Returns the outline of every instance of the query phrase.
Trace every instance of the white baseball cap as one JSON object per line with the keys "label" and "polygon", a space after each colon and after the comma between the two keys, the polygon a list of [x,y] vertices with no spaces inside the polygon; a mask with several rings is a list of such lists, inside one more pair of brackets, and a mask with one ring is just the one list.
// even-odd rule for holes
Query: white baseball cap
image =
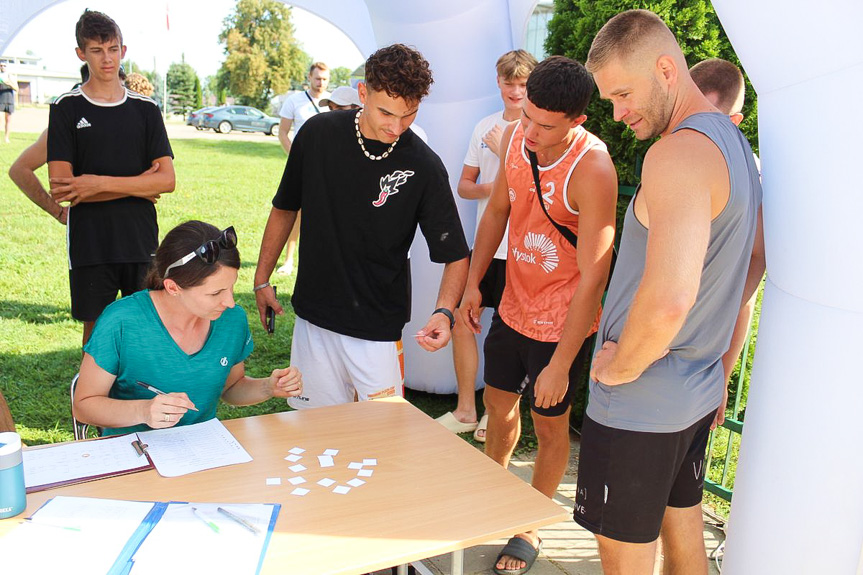
{"label": "white baseball cap", "polygon": [[333,91],[329,98],[322,99],[319,103],[320,106],[326,106],[331,102],[334,104],[341,106],[346,106],[355,105],[361,107],[362,105],[360,102],[357,90],[348,86],[340,86]]}

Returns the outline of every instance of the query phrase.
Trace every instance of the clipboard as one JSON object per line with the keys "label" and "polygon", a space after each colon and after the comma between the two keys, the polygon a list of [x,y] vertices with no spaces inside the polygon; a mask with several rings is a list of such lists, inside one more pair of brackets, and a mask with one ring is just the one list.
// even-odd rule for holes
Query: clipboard
{"label": "clipboard", "polygon": [[[154,469],[154,465],[146,451],[147,445],[142,443],[134,433],[125,436],[96,438],[83,441],[32,447],[23,450],[26,494]],[[116,457],[122,450],[124,445],[128,447],[128,456]]]}

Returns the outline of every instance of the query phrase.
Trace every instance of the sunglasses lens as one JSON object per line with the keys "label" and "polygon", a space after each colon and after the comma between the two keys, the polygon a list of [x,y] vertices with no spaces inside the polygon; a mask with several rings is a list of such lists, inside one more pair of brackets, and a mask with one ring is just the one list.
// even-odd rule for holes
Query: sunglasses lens
{"label": "sunglasses lens", "polygon": [[220,243],[223,247],[228,248],[232,248],[236,247],[237,243],[237,235],[233,227],[233,225],[222,232],[222,235],[220,239]]}
{"label": "sunglasses lens", "polygon": [[199,248],[199,256],[206,264],[213,264],[218,260],[219,252],[219,247],[216,241],[208,241]]}

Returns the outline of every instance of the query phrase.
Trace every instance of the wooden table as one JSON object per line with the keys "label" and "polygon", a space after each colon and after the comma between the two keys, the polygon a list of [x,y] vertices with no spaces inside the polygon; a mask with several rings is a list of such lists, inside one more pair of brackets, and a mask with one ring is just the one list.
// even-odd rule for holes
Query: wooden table
{"label": "wooden table", "polygon": [[[453,573],[461,574],[461,549],[568,519],[563,509],[404,400],[396,398],[230,420],[223,423],[254,458],[254,462],[200,472],[177,478],[163,478],[152,470],[28,495],[25,515],[0,522],[0,537],[51,497],[59,495],[162,501],[281,503],[282,506],[261,572],[269,574],[360,574],[454,551]],[[356,476],[347,463],[376,457],[377,465],[365,484],[341,496],[316,484],[325,476],[343,482]],[[296,475],[287,468],[293,464],[283,459],[294,446],[306,449],[301,462],[309,469],[301,473],[312,492],[302,497],[289,494],[295,487],[285,480]],[[328,448],[339,449],[335,467],[321,469],[316,457]],[[267,477],[282,477],[282,486],[265,486]]]}

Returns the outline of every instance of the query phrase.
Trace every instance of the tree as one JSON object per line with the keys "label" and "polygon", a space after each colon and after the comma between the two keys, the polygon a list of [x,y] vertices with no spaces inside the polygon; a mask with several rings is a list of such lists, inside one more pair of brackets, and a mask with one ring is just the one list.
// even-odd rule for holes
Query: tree
{"label": "tree", "polygon": [[168,70],[166,80],[171,106],[171,112],[182,114],[184,118],[192,110],[197,109],[196,105],[199,101],[196,92],[196,83],[198,86],[198,91],[200,91],[200,84],[196,72],[191,66],[185,62],[183,57],[181,63],[172,63]]}
{"label": "tree", "polygon": [[338,67],[331,70],[329,85],[331,89],[340,86],[350,86],[351,70],[346,67]]}
{"label": "tree", "polygon": [[[741,66],[709,0],[555,0],[555,12],[549,24],[549,34],[546,40],[546,48],[549,54],[564,55],[582,62],[586,61],[590,46],[597,32],[611,17],[622,11],[639,8],[653,11],[663,19],[675,35],[690,66],[706,58],[719,57]],[[639,142],[623,123],[614,121],[611,103],[599,99],[595,92],[586,112],[588,119],[584,126],[603,140],[607,145],[617,168],[620,183],[634,185],[639,179],[640,161],[652,141]],[[755,91],[746,78],[745,119],[740,127],[753,146],[757,149],[757,107]]]}
{"label": "tree", "polygon": [[242,103],[267,110],[269,100],[275,95],[286,91],[290,88],[292,79],[301,81],[306,71],[304,64],[310,58],[298,47],[290,18],[291,10],[278,0],[238,0],[234,12],[225,19],[224,28],[218,39],[225,45],[226,59],[220,70],[219,85],[235,95]]}
{"label": "tree", "polygon": [[194,92],[194,109],[200,109],[203,105],[203,97],[202,86],[199,78],[196,73],[195,77]]}

